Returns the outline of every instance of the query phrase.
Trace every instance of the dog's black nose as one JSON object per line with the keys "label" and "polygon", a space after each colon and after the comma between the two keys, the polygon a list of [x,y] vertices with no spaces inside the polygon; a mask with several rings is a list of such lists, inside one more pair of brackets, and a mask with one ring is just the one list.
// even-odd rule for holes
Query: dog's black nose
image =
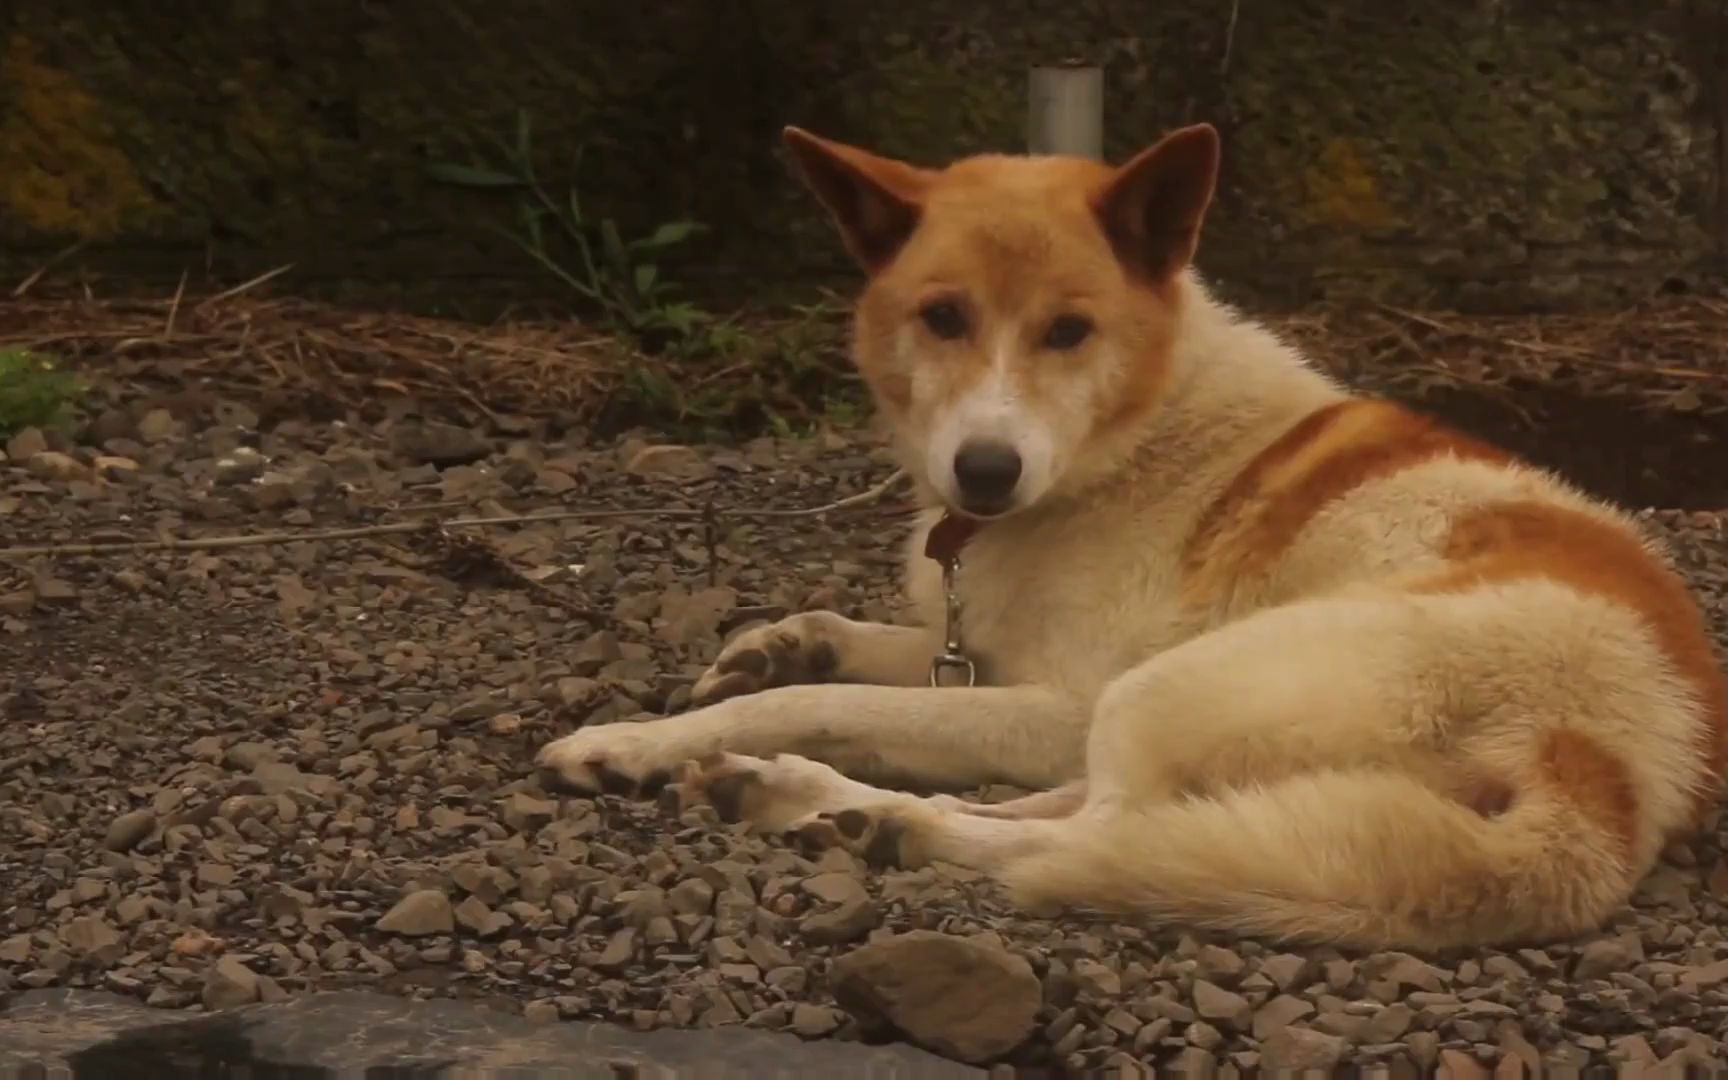
{"label": "dog's black nose", "polygon": [[1005,508],[1022,472],[1022,462],[1016,450],[1010,445],[998,442],[978,441],[963,444],[957,453],[954,462],[954,472],[962,502],[966,509],[982,512],[995,512]]}

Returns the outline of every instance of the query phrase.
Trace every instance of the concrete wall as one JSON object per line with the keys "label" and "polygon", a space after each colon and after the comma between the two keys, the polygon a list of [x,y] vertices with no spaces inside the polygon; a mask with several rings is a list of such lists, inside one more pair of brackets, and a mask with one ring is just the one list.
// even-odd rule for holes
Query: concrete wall
{"label": "concrete wall", "polygon": [[75,238],[88,241],[76,258],[104,272],[172,283],[184,266],[240,274],[293,260],[297,287],[407,297],[532,293],[547,281],[474,224],[509,215],[508,196],[440,187],[425,176],[427,162],[467,156],[529,109],[546,176],[566,180],[576,145],[588,146],[580,184],[587,204],[638,228],[689,215],[711,224],[688,272],[767,293],[847,268],[811,201],[789,180],[775,136],[787,121],[929,163],[966,151],[1023,147],[1027,65],[1078,56],[1107,68],[1107,152],[1123,156],[1179,122],[1209,118],[1226,133],[1226,188],[1202,261],[1217,277],[1270,299],[1353,292],[1471,307],[1596,302],[1698,279],[1721,268],[1728,248],[1723,130],[1728,113],[1728,0],[940,0],[870,4],[817,0],[243,0],[217,6],[188,0],[11,0],[0,7],[0,270],[14,280]]}

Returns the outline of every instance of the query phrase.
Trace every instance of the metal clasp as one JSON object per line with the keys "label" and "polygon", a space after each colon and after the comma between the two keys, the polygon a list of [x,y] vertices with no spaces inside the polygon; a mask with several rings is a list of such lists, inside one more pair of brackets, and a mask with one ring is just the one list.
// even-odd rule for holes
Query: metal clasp
{"label": "metal clasp", "polygon": [[930,672],[930,686],[942,687],[942,675],[945,670],[963,671],[966,687],[976,686],[976,670],[974,664],[964,653],[961,640],[960,605],[955,583],[955,575],[959,565],[958,556],[941,560],[943,586],[945,597],[945,622],[944,651],[932,660]]}

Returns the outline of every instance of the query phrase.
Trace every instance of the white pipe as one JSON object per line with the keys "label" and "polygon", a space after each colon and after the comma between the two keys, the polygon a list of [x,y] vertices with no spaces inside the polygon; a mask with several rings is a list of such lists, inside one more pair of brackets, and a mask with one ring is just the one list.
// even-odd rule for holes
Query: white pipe
{"label": "white pipe", "polygon": [[1034,154],[1058,154],[1102,159],[1103,153],[1103,73],[1101,68],[1070,60],[1056,65],[1033,67],[1029,73],[1028,151]]}

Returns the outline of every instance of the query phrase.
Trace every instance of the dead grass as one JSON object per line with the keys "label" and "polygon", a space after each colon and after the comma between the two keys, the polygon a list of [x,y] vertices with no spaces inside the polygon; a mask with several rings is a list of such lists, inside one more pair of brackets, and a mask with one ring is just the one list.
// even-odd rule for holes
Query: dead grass
{"label": "dead grass", "polygon": [[[801,410],[812,420],[857,388],[844,362],[844,321],[834,315],[759,316],[737,323],[737,345],[727,354],[684,360],[651,357],[576,321],[506,319],[487,325],[339,307],[239,288],[201,298],[16,298],[0,306],[0,348],[21,347],[51,355],[88,374],[289,394],[316,394],[362,410],[396,397],[486,414],[556,415],[575,423],[675,422],[692,404],[745,396],[774,402],[768,412],[782,420]],[[1358,386],[1419,396],[1438,387],[1508,394],[1519,382],[1561,382],[1588,393],[1635,397],[1648,408],[1728,413],[1728,300],[1667,298],[1612,312],[1493,317],[1410,311],[1376,306],[1328,307],[1270,320],[1325,367]],[[742,428],[760,424],[764,410],[739,409],[729,418]]]}
{"label": "dead grass", "polygon": [[1492,394],[1524,384],[1562,384],[1583,395],[1628,398],[1651,410],[1677,412],[1728,412],[1728,300],[1694,297],[1666,297],[1611,311],[1503,316],[1471,316],[1370,305],[1329,308],[1277,320],[1283,333],[1308,349],[1333,373],[1357,385],[1410,392],[1419,397],[1438,387]]}

